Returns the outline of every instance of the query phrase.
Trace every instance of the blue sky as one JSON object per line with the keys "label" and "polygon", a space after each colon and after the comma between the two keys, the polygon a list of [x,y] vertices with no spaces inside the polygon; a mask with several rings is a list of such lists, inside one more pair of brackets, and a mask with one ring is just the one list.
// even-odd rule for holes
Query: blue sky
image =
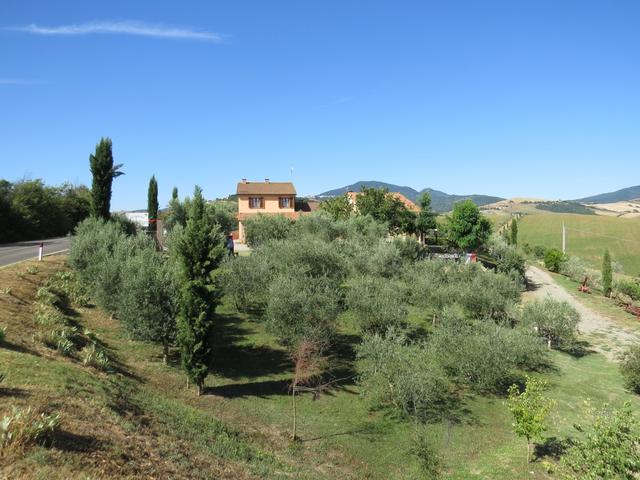
{"label": "blue sky", "polygon": [[198,183],[210,198],[232,193],[239,178],[285,180],[292,177],[299,193],[312,194],[360,180],[375,179],[419,188],[430,187],[449,192],[572,199],[640,183],[640,2],[634,1],[334,1],[182,1],[57,1],[1,0],[0,11],[0,177],[15,180],[25,176],[56,184],[66,180],[89,183],[88,157],[102,135],[113,138],[115,159],[127,174],[114,181],[113,209],[145,208],[148,177],[157,174],[161,205],[166,203],[175,184],[184,195]]}

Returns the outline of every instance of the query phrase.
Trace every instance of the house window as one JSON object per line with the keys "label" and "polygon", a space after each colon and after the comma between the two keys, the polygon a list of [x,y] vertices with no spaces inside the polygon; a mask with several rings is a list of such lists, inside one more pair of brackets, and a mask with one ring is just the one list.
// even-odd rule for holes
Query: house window
{"label": "house window", "polygon": [[292,206],[292,201],[291,197],[280,197],[280,208],[291,208]]}
{"label": "house window", "polygon": [[261,197],[249,197],[249,207],[253,209],[256,209],[263,208],[264,204],[263,203],[263,198]]}

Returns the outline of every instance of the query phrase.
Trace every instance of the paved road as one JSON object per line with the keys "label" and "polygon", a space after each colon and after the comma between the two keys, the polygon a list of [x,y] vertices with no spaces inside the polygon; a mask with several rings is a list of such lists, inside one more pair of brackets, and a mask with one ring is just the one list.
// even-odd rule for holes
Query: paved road
{"label": "paved road", "polygon": [[590,341],[595,350],[603,354],[611,360],[616,360],[628,345],[637,343],[639,339],[637,334],[622,326],[606,316],[594,311],[582,303],[561,286],[557,284],[551,275],[541,269],[534,266],[529,266],[526,273],[528,280],[536,287],[533,293],[535,297],[542,298],[549,296],[555,300],[567,302],[575,308],[580,315],[579,332],[590,336]]}
{"label": "paved road", "polygon": [[8,265],[17,262],[34,258],[37,258],[38,252],[38,247],[40,243],[44,243],[44,253],[45,255],[66,250],[70,247],[70,237],[60,237],[43,240],[26,241],[8,244],[0,244],[0,266]]}

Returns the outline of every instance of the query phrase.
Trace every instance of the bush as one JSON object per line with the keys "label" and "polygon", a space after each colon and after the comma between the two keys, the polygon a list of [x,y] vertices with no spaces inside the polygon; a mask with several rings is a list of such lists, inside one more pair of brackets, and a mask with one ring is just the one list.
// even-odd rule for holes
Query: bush
{"label": "bush", "polygon": [[520,278],[524,278],[525,270],[526,270],[524,257],[518,253],[517,249],[513,245],[509,245],[504,239],[494,234],[486,245],[489,255],[496,260],[496,265],[498,272],[509,274],[514,271]]}
{"label": "bush", "polygon": [[393,244],[398,251],[401,259],[407,263],[412,263],[423,257],[423,247],[414,237],[397,237],[393,239]]}
{"label": "bush", "polygon": [[362,388],[364,396],[371,406],[388,408],[403,416],[412,418],[416,421],[424,422],[438,418],[447,413],[456,401],[452,386],[440,364],[429,348],[422,344],[409,344],[405,336],[391,329],[385,336],[378,334],[366,334],[361,344],[356,348],[359,375],[358,381]]}
{"label": "bush", "polygon": [[431,440],[425,427],[421,427],[416,430],[410,450],[410,454],[417,460],[420,470],[421,478],[426,478],[431,480],[435,480],[441,478],[442,460]]}
{"label": "bush", "polygon": [[99,370],[107,372],[110,371],[110,360],[108,356],[96,343],[93,343],[89,346],[85,347],[82,351],[82,360],[84,365],[90,366]]}
{"label": "bush", "polygon": [[390,327],[399,327],[404,325],[408,312],[405,306],[405,295],[401,284],[381,278],[363,277],[353,281],[346,295],[346,306],[353,315],[362,331],[383,333]]}
{"label": "bush", "polygon": [[169,261],[165,256],[148,247],[137,254],[126,259],[123,266],[122,281],[118,306],[118,316],[130,336],[136,339],[155,342],[163,345],[163,353],[166,362],[169,346],[174,342],[176,335],[176,316],[178,311],[179,297],[178,272],[174,262]]}
{"label": "bush", "polygon": [[58,295],[57,295],[46,286],[38,289],[35,297],[37,302],[43,305],[54,306],[58,306],[62,304],[61,300]]}
{"label": "bush", "polygon": [[560,272],[562,265],[565,260],[565,256],[559,249],[551,248],[545,252],[544,257],[544,263],[546,268],[553,272]]}
{"label": "bush", "polygon": [[543,259],[545,256],[547,251],[546,247],[539,245],[535,245],[532,250],[534,255],[537,259]]}
{"label": "bush", "polygon": [[278,275],[272,282],[269,289],[269,299],[265,314],[269,331],[275,335],[283,345],[294,348],[301,340],[307,340],[325,346],[329,344],[334,336],[336,327],[335,322],[337,316],[341,310],[341,293],[335,282],[325,277],[311,277],[300,271],[292,271],[285,274]]}
{"label": "bush", "polygon": [[43,412],[39,413],[29,407],[25,409],[13,406],[11,413],[4,416],[0,422],[0,453],[6,453],[13,450],[19,450],[34,444],[47,444],[51,442],[60,425],[60,413],[46,414]]}
{"label": "bush", "polygon": [[577,282],[583,282],[585,278],[591,276],[587,264],[583,260],[578,257],[574,256],[566,256],[564,262],[562,262],[559,272]]}
{"label": "bush", "polygon": [[62,326],[66,324],[66,319],[64,315],[61,311],[54,307],[49,305],[38,304],[36,307],[36,312],[34,318],[37,323],[43,326],[51,327],[56,326]]}
{"label": "bush", "polygon": [[554,346],[564,348],[570,348],[574,343],[576,339],[576,333],[580,318],[578,312],[570,305],[566,302],[561,302],[548,298],[541,300],[534,300],[526,303],[523,307],[521,314],[521,321],[524,325],[534,329],[539,335],[547,340],[549,347]]}
{"label": "bush", "polygon": [[620,365],[621,372],[624,378],[626,387],[636,393],[640,394],[640,345],[634,345],[636,346],[629,347],[624,354],[622,361]]}
{"label": "bush", "polygon": [[349,271],[353,275],[364,275],[377,276],[389,278],[399,275],[402,271],[403,267],[403,259],[400,252],[394,243],[389,242],[385,239],[380,239],[371,244],[360,241],[355,241],[347,242],[342,245],[342,250],[346,259]]}
{"label": "bush", "polygon": [[273,274],[273,270],[266,257],[258,251],[249,256],[228,258],[223,265],[222,283],[226,294],[232,298],[237,309],[242,312],[261,311],[266,307],[268,299],[268,290]]}
{"label": "bush", "polygon": [[630,281],[621,279],[615,282],[614,290],[616,293],[625,295],[629,297],[635,301],[640,301],[640,280],[636,279],[635,281]]}
{"label": "bush", "polygon": [[283,215],[272,215],[258,214],[247,219],[245,223],[245,234],[247,245],[253,248],[264,244],[273,240],[283,240],[289,237],[293,229],[293,225],[292,221]]}

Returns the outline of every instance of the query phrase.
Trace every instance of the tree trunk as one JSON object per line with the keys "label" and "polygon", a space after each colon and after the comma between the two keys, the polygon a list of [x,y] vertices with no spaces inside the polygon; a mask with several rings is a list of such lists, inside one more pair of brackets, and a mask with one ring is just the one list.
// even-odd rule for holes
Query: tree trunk
{"label": "tree trunk", "polygon": [[164,342],[163,345],[163,361],[164,365],[167,365],[168,361],[169,347],[167,342]]}
{"label": "tree trunk", "polygon": [[292,398],[293,416],[293,420],[292,439],[295,441],[297,438],[297,407],[296,409],[295,387],[293,387],[292,390]]}
{"label": "tree trunk", "polygon": [[197,386],[197,396],[201,396],[203,388],[202,384],[199,383]]}

